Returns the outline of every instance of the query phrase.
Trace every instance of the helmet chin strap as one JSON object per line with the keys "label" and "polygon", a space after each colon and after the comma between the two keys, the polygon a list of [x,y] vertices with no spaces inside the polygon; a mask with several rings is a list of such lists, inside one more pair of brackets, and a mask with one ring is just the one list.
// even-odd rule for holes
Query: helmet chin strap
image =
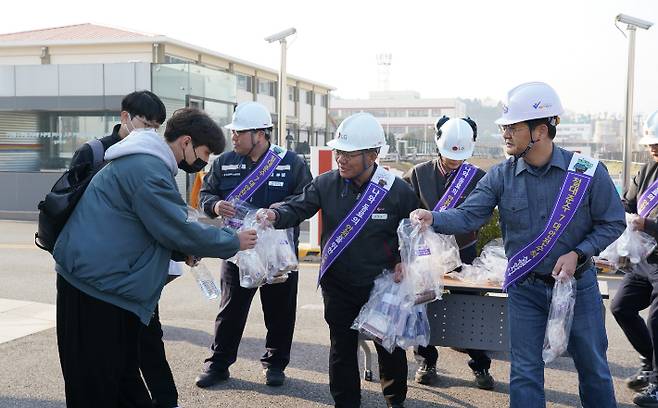
{"label": "helmet chin strap", "polygon": [[532,148],[533,147],[535,142],[532,135],[532,132],[530,132],[530,141],[526,148],[525,148],[523,152],[517,155],[514,155],[514,161],[515,163],[521,158],[525,157]]}

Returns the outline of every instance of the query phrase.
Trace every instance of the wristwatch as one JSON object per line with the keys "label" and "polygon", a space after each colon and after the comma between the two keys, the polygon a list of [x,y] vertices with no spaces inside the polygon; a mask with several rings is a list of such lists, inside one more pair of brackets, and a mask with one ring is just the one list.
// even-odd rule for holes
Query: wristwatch
{"label": "wristwatch", "polygon": [[586,262],[587,260],[587,258],[584,252],[581,250],[577,248],[576,247],[573,251],[578,255],[577,262],[578,265],[580,265]]}

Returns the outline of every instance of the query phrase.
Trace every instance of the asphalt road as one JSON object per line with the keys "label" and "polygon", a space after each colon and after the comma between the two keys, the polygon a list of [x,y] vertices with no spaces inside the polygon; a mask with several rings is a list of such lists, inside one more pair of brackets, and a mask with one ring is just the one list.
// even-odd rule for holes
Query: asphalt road
{"label": "asphalt road", "polygon": [[[231,367],[231,380],[207,391],[199,389],[192,384],[208,352],[218,302],[205,300],[189,273],[168,285],[163,292],[160,306],[168,356],[179,390],[181,407],[324,407],[333,404],[328,387],[327,363],[328,359],[328,331],[322,315],[321,295],[315,288],[317,264],[306,264],[301,268],[296,330],[287,382],[282,388],[272,388],[264,386],[258,357],[263,353],[265,330],[258,295],[254,300],[236,364]],[[0,407],[64,407],[63,383],[58,358],[54,328],[0,344]],[[413,383],[413,375],[417,366],[409,352],[409,389],[407,407],[508,407],[509,364],[505,355],[495,354],[491,372],[498,382],[494,391],[481,391],[472,386],[472,375],[466,364],[467,355],[442,347],[439,359],[440,381],[434,386],[423,386]],[[56,293],[52,257],[32,245],[35,223],[0,221],[0,298],[23,300],[54,304]],[[609,312],[607,313],[609,348],[608,356],[614,380],[619,406],[631,407],[633,393],[624,386],[623,379],[634,371],[639,360]],[[576,372],[570,359],[562,357],[545,370],[548,406],[557,407],[579,406]],[[362,382],[363,407],[385,407],[378,382]],[[609,280],[610,292],[614,295],[618,280]],[[210,261],[213,270],[218,271],[219,261]]]}

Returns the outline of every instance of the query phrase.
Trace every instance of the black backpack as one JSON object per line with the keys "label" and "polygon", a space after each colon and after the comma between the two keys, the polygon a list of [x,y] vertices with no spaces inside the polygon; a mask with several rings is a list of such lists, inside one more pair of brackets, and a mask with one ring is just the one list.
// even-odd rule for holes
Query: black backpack
{"label": "black backpack", "polygon": [[35,234],[35,246],[52,253],[57,239],[60,233],[93,177],[104,166],[104,147],[99,140],[95,139],[87,142],[93,152],[93,164],[90,168],[88,163],[79,164],[69,169],[56,181],[51,190],[38,205],[39,214],[38,223],[38,230]]}

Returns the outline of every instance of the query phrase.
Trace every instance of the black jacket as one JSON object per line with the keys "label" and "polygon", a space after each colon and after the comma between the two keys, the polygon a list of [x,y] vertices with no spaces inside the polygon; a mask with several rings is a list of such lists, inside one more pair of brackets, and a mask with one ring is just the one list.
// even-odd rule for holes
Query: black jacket
{"label": "black jacket", "polygon": [[[624,192],[622,202],[627,213],[637,214],[637,203],[638,199],[651,184],[658,179],[658,162],[654,162],[643,165],[638,174],[634,177],[629,185],[628,189]],[[658,240],[658,224],[657,220],[658,214],[658,206],[649,213],[645,221],[644,231]],[[648,259],[649,263],[658,264],[658,249],[656,249]]]}
{"label": "black jacket", "polygon": [[[75,151],[70,164],[71,168],[78,165],[85,165],[89,166],[91,171],[91,166],[93,166],[93,153],[91,147],[85,143],[79,148]],[[118,124],[113,127],[113,130],[111,134],[99,139],[102,144],[105,151],[110,147],[121,140],[121,139],[118,133],[122,124]]]}
{"label": "black jacket", "polygon": [[[439,165],[439,159],[429,161],[418,164],[408,171],[403,177],[412,187],[418,196],[422,207],[431,211],[439,201],[453,180],[453,176],[446,179],[440,170]],[[459,206],[475,188],[479,180],[486,174],[482,169],[478,169],[475,175],[461,197],[457,202],[455,206]],[[454,235],[460,249],[477,239],[477,231],[471,233]]]}
{"label": "black jacket", "polygon": [[[375,278],[386,268],[391,269],[400,261],[398,245],[397,228],[401,219],[409,217],[410,212],[418,208],[418,199],[410,186],[401,179],[396,177],[391,189],[360,232],[329,268],[322,280],[331,279],[346,285],[363,286],[372,284]],[[314,215],[318,210],[322,210],[322,230],[321,243],[322,249],[337,227],[352,209],[366,186],[367,182],[359,188],[339,176],[338,169],[320,175],[304,188],[303,194],[297,196],[277,209],[278,217],[274,227],[284,228],[296,225]]]}
{"label": "black jacket", "polygon": [[[221,154],[213,163],[211,171],[205,176],[200,194],[200,203],[205,213],[212,218],[217,217],[212,208],[218,201],[223,200],[249,175],[254,167],[264,158],[264,153],[257,162],[253,162],[248,156],[240,156],[232,150]],[[304,187],[313,179],[305,160],[292,151],[288,151],[269,178],[247,201],[256,208],[268,208],[272,203],[284,202],[292,197],[302,193]],[[295,225],[294,232],[294,246],[298,246],[299,228]]]}

